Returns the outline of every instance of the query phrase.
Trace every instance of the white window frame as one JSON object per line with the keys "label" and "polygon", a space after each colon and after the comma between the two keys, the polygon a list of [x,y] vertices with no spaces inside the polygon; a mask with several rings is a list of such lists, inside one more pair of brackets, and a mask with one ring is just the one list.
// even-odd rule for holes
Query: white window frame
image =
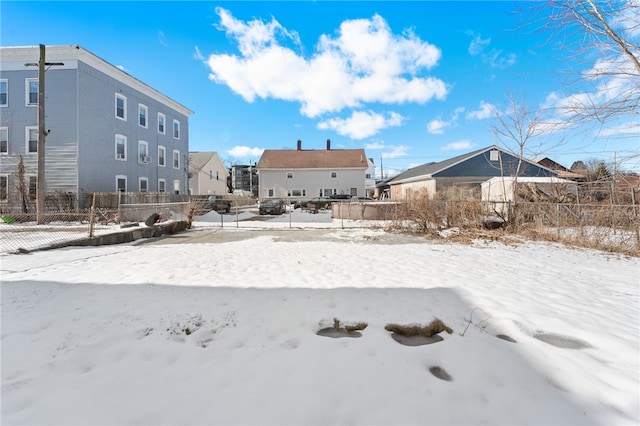
{"label": "white window frame", "polygon": [[[178,150],[173,150],[172,160],[172,164],[174,169],[179,169],[180,167],[180,151]],[[177,162],[176,164],[176,160],[177,158]]]}
{"label": "white window frame", "polygon": [[158,118],[158,133],[165,134],[166,134],[166,118],[165,114],[159,112],[157,116]]}
{"label": "white window frame", "polygon": [[173,122],[172,128],[172,132],[173,138],[179,140],[180,138],[180,123],[179,121],[174,119]]}
{"label": "white window frame", "polygon": [[[146,105],[142,104],[138,104],[138,122],[139,126],[144,128],[148,128],[149,117],[149,113],[148,108]],[[144,123],[142,123],[143,117],[144,119]]]}
{"label": "white window frame", "polygon": [[293,179],[294,177],[294,173],[292,172],[286,172],[286,179]]}
{"label": "white window frame", "polygon": [[490,161],[499,161],[499,151],[495,149],[494,149],[490,151]]}
{"label": "white window frame", "polygon": [[[127,138],[125,135],[117,134],[115,136],[115,159],[121,161],[126,161],[127,159],[127,145],[128,143]],[[124,150],[123,154],[119,154],[118,151],[118,144],[119,140],[123,142]]]}
{"label": "white window frame", "polygon": [[[128,180],[126,175],[116,175],[115,178],[115,188],[116,192],[127,192],[128,184]],[[118,182],[120,179],[124,180],[124,191],[120,191],[119,187],[118,186]]]}
{"label": "white window frame", "polygon": [[[9,97],[8,90],[8,79],[0,79],[0,107],[8,107],[9,102],[8,97]],[[4,102],[1,101],[4,96]]]}
{"label": "white window frame", "polygon": [[179,195],[180,193],[180,180],[174,180],[173,182],[174,194]]}
{"label": "white window frame", "polygon": [[158,179],[158,192],[162,193],[166,192],[166,179]]}
{"label": "white window frame", "polygon": [[[114,113],[116,118],[123,121],[127,121],[127,97],[121,94],[117,93],[115,93],[115,101],[114,108],[115,106],[115,111]],[[123,102],[123,117],[118,116],[118,100],[122,100]]]}
{"label": "white window frame", "polygon": [[[9,132],[8,127],[0,127],[0,155],[7,155],[9,150],[9,145],[8,134]],[[4,142],[4,146],[6,146],[6,150],[4,152],[1,148],[2,144],[2,142]]]}
{"label": "white window frame", "polygon": [[[25,150],[26,154],[37,154],[38,136],[38,126],[28,126],[26,127],[25,128]],[[35,131],[36,138],[35,139],[35,144],[36,148],[35,151],[31,151],[30,148],[30,140],[31,132]]]}
{"label": "white window frame", "polygon": [[[149,182],[147,177],[140,177],[139,180],[139,192],[149,192]],[[144,189],[143,187],[143,183],[145,187]]]}
{"label": "white window frame", "polygon": [[336,171],[331,171],[330,174],[330,178],[337,178],[338,176]]}
{"label": "white window frame", "polygon": [[138,163],[141,164],[149,164],[151,160],[151,159],[149,155],[149,147],[148,142],[147,142],[143,140],[139,140],[138,143]]}
{"label": "white window frame", "polygon": [[158,148],[158,166],[162,167],[166,167],[166,153],[167,151],[165,146],[159,145]]}
{"label": "white window frame", "polygon": [[[4,201],[8,200],[9,184],[9,175],[7,174],[1,174],[0,177],[0,200]],[[4,188],[4,192],[3,194],[2,187],[2,180],[4,180],[5,184]]]}
{"label": "white window frame", "polygon": [[[26,78],[25,81],[25,102],[26,106],[38,106],[39,86],[39,82],[38,78]],[[30,89],[31,83],[35,84],[36,90],[36,99],[35,103],[30,102],[31,100],[30,96],[31,92]]]}

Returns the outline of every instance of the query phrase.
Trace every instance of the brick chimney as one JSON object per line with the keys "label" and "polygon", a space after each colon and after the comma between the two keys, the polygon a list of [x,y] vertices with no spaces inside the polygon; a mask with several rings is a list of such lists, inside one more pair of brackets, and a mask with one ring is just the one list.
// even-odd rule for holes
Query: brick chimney
{"label": "brick chimney", "polygon": [[301,140],[297,140],[297,150],[300,151],[301,151],[302,143],[302,141]]}
{"label": "brick chimney", "polygon": [[329,150],[331,149],[331,143],[330,139],[327,139],[326,144],[326,149]]}

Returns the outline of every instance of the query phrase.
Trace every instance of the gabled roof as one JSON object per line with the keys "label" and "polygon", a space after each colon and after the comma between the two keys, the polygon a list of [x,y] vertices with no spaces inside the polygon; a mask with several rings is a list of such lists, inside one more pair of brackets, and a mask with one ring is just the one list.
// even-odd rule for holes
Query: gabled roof
{"label": "gabled roof", "polygon": [[[397,183],[404,181],[416,180],[418,178],[436,177],[446,171],[464,162],[493,150],[497,150],[511,157],[515,157],[515,155],[495,145],[493,145],[481,149],[464,154],[439,162],[431,162],[415,167],[403,172],[389,180],[389,184]],[[537,168],[546,170],[555,175],[557,173],[543,166],[526,159],[522,159],[524,163],[533,165]]]}
{"label": "gabled roof", "polygon": [[258,170],[273,169],[333,169],[356,168],[366,169],[368,166],[368,161],[364,149],[331,149],[327,150],[265,150],[262,155],[256,166]]}
{"label": "gabled roof", "polygon": [[189,171],[196,173],[200,172],[207,163],[213,158],[218,156],[217,152],[189,152]]}

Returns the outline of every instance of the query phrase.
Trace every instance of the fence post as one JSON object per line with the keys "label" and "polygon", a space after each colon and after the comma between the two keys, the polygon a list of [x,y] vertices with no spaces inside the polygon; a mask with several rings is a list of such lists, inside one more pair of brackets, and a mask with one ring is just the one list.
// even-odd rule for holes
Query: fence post
{"label": "fence post", "polygon": [[94,234],[94,230],[95,212],[95,203],[96,195],[94,191],[93,196],[92,205],[90,211],[90,215],[89,234],[89,238],[92,238]]}
{"label": "fence post", "polygon": [[635,217],[636,227],[635,225],[636,243],[637,248],[640,248],[640,225],[638,215],[638,209],[636,205],[636,200],[635,189],[633,186],[631,189],[631,195],[633,208],[633,212]]}

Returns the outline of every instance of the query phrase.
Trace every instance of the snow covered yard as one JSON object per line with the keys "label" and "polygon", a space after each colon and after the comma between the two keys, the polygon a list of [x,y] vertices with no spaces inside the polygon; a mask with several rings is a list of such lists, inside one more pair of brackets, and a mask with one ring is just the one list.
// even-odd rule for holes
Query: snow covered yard
{"label": "snow covered yard", "polygon": [[[2,424],[99,425],[318,424],[396,425],[435,424],[490,424],[509,425],[572,424],[631,425],[640,423],[640,267],[638,259],[545,243],[525,242],[510,245],[481,241],[465,245],[387,234],[380,229],[349,227],[324,215],[301,216],[317,223],[288,227],[288,215],[260,224],[262,231],[198,221],[194,230],[158,241],[99,247],[84,247],[2,256]],[[454,333],[440,333],[442,342],[410,347],[396,342],[385,328],[386,324],[426,324],[438,316]],[[344,323],[367,322],[359,337],[329,338],[315,333],[332,324],[335,317]]]}

